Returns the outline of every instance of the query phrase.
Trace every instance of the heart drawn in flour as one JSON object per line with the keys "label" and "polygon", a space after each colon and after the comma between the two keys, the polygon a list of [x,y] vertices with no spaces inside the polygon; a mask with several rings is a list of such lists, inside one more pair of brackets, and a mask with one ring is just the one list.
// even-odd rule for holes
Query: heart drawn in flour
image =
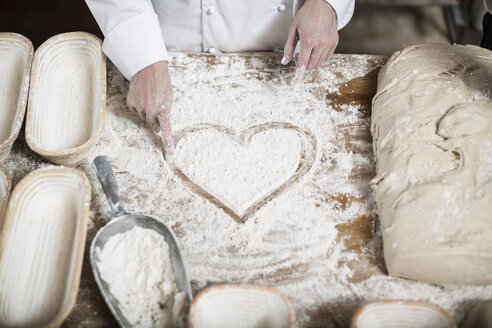
{"label": "heart drawn in flour", "polygon": [[191,191],[207,199],[223,210],[239,223],[243,223],[259,209],[302,178],[312,167],[316,152],[316,142],[314,138],[308,131],[288,123],[273,122],[253,126],[238,134],[231,130],[222,126],[210,124],[203,124],[187,128],[176,133],[174,138],[176,147],[174,160],[171,166],[174,172],[185,184]]}

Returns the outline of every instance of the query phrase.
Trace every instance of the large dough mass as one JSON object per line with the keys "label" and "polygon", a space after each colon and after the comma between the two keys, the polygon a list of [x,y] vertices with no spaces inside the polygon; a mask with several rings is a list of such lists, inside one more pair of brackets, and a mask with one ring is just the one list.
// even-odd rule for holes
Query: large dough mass
{"label": "large dough mass", "polygon": [[492,284],[492,77],[492,52],[475,46],[435,44],[412,46],[394,54],[379,73],[378,91],[373,101],[372,124],[371,128],[377,165],[377,175],[372,182],[382,229],[386,265],[390,274],[446,286]]}

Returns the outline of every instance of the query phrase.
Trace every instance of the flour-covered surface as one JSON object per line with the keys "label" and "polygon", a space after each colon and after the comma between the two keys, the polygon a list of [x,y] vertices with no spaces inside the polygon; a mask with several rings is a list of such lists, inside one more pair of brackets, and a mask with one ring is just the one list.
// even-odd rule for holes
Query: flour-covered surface
{"label": "flour-covered surface", "polygon": [[[171,166],[164,161],[160,141],[137,115],[129,112],[124,102],[129,85],[111,65],[108,72],[108,114],[105,132],[94,149],[92,158],[103,153],[110,157],[127,210],[155,215],[171,226],[176,234],[186,262],[195,294],[208,285],[219,283],[251,283],[276,288],[290,298],[296,308],[298,327],[346,327],[358,307],[373,300],[398,299],[429,301],[443,307],[460,323],[467,312],[479,299],[492,298],[492,286],[449,290],[429,285],[387,276],[384,265],[380,235],[369,183],[375,173],[370,132],[370,102],[376,90],[376,75],[385,59],[377,56],[337,55],[322,68],[306,74],[305,81],[293,88],[288,85],[294,67],[281,67],[279,54],[254,54],[249,55],[174,55],[171,66],[172,81],[175,88],[172,120],[177,143],[175,161]],[[87,250],[78,301],[65,326],[106,326],[115,324],[98,291],[89,264],[88,247],[98,229],[110,220],[111,212],[95,175],[87,161],[78,167],[89,176],[93,186],[92,221],[89,226]],[[29,170],[46,165],[44,161],[29,151],[22,141],[18,141],[5,164],[15,183]],[[242,224],[237,221],[226,207],[232,201],[243,201],[245,207],[264,197],[267,201],[259,203]],[[232,186],[214,172],[213,162],[238,181],[252,177],[251,185],[241,182],[243,191],[223,192]],[[220,128],[201,132],[204,140],[186,145],[186,141],[198,137],[191,132],[204,125]],[[238,139],[259,126],[269,126],[277,123],[273,129],[261,129],[247,144]],[[256,167],[258,172],[223,154],[248,154],[252,155],[245,164]],[[219,144],[224,151],[201,152],[197,144],[207,147],[207,137],[210,144]],[[293,152],[280,156],[286,147],[283,142],[291,143]],[[255,138],[269,140],[261,144],[255,143]],[[296,162],[304,170],[297,174]],[[273,162],[265,161],[266,152]],[[237,168],[237,177],[231,172]],[[262,181],[263,176],[273,180]]]}

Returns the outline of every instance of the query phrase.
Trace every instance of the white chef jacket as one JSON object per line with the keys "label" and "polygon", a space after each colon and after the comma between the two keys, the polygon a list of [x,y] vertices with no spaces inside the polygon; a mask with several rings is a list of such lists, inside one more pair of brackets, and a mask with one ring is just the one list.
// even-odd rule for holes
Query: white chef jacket
{"label": "white chef jacket", "polygon": [[[294,17],[304,0],[85,0],[105,36],[103,50],[128,80],[140,70],[160,60],[168,60],[168,51],[215,52],[263,51],[283,48],[288,36],[288,31]],[[325,0],[332,6],[337,15],[338,30],[346,25],[351,18],[355,7],[355,0]]]}

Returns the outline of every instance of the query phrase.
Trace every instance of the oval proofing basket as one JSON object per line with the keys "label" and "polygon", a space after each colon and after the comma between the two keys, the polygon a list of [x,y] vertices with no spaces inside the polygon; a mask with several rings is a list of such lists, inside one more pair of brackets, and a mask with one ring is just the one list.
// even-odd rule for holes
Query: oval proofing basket
{"label": "oval proofing basket", "polygon": [[79,284],[86,236],[86,228],[90,202],[90,184],[84,174],[77,170],[68,168],[49,168],[35,171],[29,174],[17,184],[10,198],[0,237],[0,327],[55,327],[60,325],[70,312],[75,302]]}
{"label": "oval proofing basket", "polygon": [[78,164],[88,157],[90,151],[103,131],[105,114],[106,86],[106,68],[105,59],[101,49],[101,40],[90,34],[82,32],[72,32],[54,36],[43,43],[35,53],[33,62],[26,127],[26,140],[31,149],[56,164],[72,166]]}
{"label": "oval proofing basket", "polygon": [[29,84],[33,54],[33,46],[30,40],[20,34],[12,33],[0,33],[0,162],[2,162],[9,154],[13,144],[17,137],[21,128],[25,113]]}
{"label": "oval proofing basket", "polygon": [[388,300],[379,302],[370,303],[362,307],[357,311],[352,319],[351,328],[371,328],[375,327],[386,328],[392,328],[396,327],[407,328],[419,328],[423,327],[442,328],[456,328],[455,323],[448,313],[438,306],[430,303],[411,301]]}
{"label": "oval proofing basket", "polygon": [[218,285],[209,287],[200,292],[194,299],[189,311],[188,324],[188,328],[204,328],[209,327],[222,328],[235,327],[248,328],[257,327],[286,328],[295,326],[295,310],[290,301],[282,294],[275,290],[263,287],[252,285],[232,285]]}

